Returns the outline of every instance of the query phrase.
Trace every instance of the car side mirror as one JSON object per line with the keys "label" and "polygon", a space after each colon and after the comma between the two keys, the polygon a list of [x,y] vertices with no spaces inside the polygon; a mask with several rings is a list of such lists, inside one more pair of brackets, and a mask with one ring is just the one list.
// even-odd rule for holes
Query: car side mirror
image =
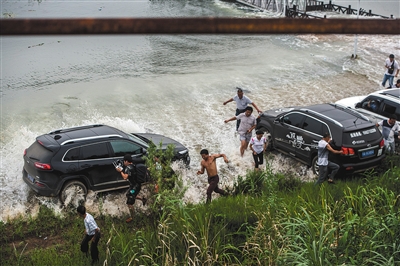
{"label": "car side mirror", "polygon": [[354,106],[357,108],[361,108],[362,107],[362,103],[360,102],[359,102]]}

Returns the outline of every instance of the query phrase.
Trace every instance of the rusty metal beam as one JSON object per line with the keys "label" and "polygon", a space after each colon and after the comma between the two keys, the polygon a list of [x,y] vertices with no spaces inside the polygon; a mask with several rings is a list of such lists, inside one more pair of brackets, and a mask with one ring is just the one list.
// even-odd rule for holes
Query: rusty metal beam
{"label": "rusty metal beam", "polygon": [[1,35],[58,35],[73,34],[77,35],[86,34],[380,34],[395,35],[400,34],[400,19],[304,19],[276,18],[272,19],[252,18],[219,18],[211,17],[209,18],[110,18],[106,19],[90,18],[60,19],[0,19],[0,26]]}

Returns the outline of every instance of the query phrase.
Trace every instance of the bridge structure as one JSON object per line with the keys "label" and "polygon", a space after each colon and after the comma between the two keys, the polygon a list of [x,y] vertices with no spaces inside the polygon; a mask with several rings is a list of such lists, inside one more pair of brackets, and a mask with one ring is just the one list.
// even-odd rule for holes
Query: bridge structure
{"label": "bridge structure", "polygon": [[324,17],[309,14],[306,12],[315,11],[326,11],[339,13],[343,14],[363,16],[374,16],[384,18],[390,18],[388,17],[372,13],[372,10],[367,11],[361,8],[359,9],[353,9],[350,4],[348,7],[333,4],[330,0],[327,4],[322,1],[312,0],[235,0],[244,5],[261,10],[267,10],[269,11],[283,14],[287,17],[296,18],[326,18]]}

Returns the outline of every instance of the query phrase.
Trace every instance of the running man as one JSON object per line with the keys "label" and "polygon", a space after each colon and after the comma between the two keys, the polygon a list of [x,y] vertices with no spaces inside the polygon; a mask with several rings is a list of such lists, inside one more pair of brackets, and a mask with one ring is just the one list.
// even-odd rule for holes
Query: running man
{"label": "running man", "polygon": [[257,123],[256,118],[252,115],[253,109],[253,108],[249,106],[245,108],[245,112],[224,121],[224,123],[227,123],[236,120],[241,120],[241,122],[239,126],[238,132],[240,135],[241,146],[240,147],[240,153],[243,158],[244,152],[248,146],[252,136],[252,132],[254,128],[255,128]]}
{"label": "running man", "polygon": [[[237,95],[236,95],[223,103],[223,105],[225,105],[230,102],[235,101],[237,106],[235,116],[237,116],[241,113],[243,113],[246,111],[246,107],[250,104],[254,106],[254,107],[258,112],[259,113],[263,113],[251,99],[244,95],[243,91],[241,88],[237,87]],[[239,120],[237,120],[236,126],[236,130],[237,132],[241,121]]]}
{"label": "running man", "polygon": [[222,157],[224,158],[225,164],[229,162],[225,154],[211,154],[210,156],[208,150],[204,149],[202,149],[200,153],[202,157],[201,166],[201,170],[197,171],[197,175],[203,174],[205,169],[207,171],[209,187],[207,189],[207,199],[206,203],[210,203],[211,201],[211,195],[213,191],[222,195],[227,195],[227,193],[223,190],[218,187],[219,179],[218,173],[217,172],[216,159]]}

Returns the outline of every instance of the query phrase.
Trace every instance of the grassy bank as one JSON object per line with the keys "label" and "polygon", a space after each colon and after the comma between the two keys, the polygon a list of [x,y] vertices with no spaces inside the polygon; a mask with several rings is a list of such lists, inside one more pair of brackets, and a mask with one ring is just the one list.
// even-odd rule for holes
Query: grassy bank
{"label": "grassy bank", "polygon": [[[399,157],[392,157],[383,169],[360,176],[338,180],[335,185],[324,184],[315,187],[313,183],[303,183],[291,174],[273,173],[268,170],[259,173],[249,172],[246,177],[239,177],[232,196],[215,199],[211,204],[185,205],[177,198],[167,193],[157,196],[150,214],[139,213],[132,224],[127,224],[121,219],[104,215],[95,217],[103,233],[99,245],[101,265],[325,265],[400,265],[400,176]],[[81,253],[79,247],[84,231],[82,219],[73,212],[65,213],[63,217],[55,216],[46,206],[41,206],[39,214],[35,219],[23,220],[19,219],[0,224],[2,265],[88,265],[91,261]]]}

